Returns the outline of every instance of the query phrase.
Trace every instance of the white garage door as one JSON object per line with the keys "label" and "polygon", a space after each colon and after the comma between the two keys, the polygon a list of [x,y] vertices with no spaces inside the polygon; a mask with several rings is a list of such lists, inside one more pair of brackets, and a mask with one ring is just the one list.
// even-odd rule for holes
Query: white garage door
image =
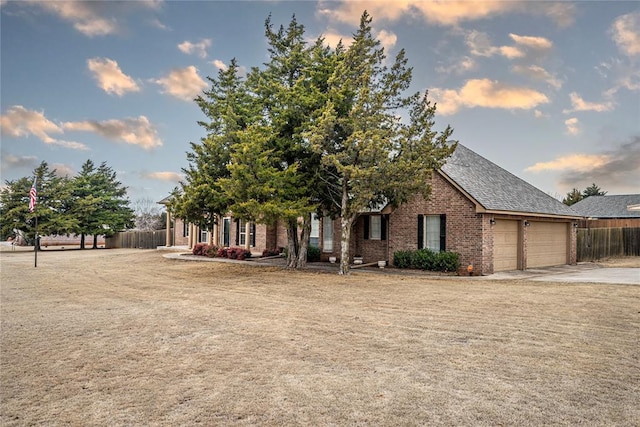
{"label": "white garage door", "polygon": [[496,224],[493,226],[494,240],[494,250],[493,259],[495,272],[500,271],[516,270],[518,267],[518,221],[508,220],[496,220]]}
{"label": "white garage door", "polygon": [[567,263],[568,225],[564,223],[541,222],[531,221],[527,231],[527,268],[560,265]]}

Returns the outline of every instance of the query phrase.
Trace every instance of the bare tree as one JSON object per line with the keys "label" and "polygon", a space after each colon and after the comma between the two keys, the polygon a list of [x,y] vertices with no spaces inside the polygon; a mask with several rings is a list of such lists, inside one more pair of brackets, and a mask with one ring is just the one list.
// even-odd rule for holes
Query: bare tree
{"label": "bare tree", "polygon": [[133,204],[133,208],[135,216],[135,229],[147,231],[148,230],[155,230],[163,228],[164,224],[162,222],[162,211],[158,204],[149,198],[142,198],[136,200]]}

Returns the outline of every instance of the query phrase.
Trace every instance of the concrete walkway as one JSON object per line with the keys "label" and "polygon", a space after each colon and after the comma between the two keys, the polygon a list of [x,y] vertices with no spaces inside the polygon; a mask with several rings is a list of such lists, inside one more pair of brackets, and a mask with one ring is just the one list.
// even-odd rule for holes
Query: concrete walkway
{"label": "concrete walkway", "polygon": [[525,280],[540,281],[594,283],[625,284],[629,284],[640,285],[640,268],[604,267],[594,263],[587,262],[574,265],[566,265],[533,269],[503,272],[499,272],[489,276],[485,276],[481,279],[488,280]]}

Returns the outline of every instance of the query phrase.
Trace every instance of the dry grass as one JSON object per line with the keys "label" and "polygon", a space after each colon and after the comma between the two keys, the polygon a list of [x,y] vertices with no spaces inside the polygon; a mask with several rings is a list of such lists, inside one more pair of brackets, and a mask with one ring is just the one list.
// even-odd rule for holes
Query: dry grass
{"label": "dry grass", "polygon": [[596,261],[596,263],[605,267],[633,268],[640,268],[640,257],[635,257],[630,256],[626,257],[608,258]]}
{"label": "dry grass", "polygon": [[435,425],[638,425],[640,421],[640,286],[489,281],[472,278],[432,278],[361,273],[346,277],[323,273],[283,272],[276,268],[170,261],[153,250],[50,251],[40,254],[37,270],[33,266],[33,253],[2,253],[1,326],[1,425]]}

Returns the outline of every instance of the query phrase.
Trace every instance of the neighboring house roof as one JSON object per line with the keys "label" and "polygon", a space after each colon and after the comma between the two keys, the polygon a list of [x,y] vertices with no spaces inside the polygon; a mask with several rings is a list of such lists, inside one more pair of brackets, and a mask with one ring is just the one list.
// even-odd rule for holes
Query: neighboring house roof
{"label": "neighboring house roof", "polygon": [[640,194],[631,194],[629,195],[618,195],[590,196],[572,205],[574,210],[584,216],[591,218],[640,218],[640,210],[633,209],[633,205],[640,205]]}
{"label": "neighboring house roof", "polygon": [[441,169],[440,172],[486,211],[499,213],[500,212],[526,213],[547,216],[555,216],[579,218],[579,214],[566,205],[483,157],[461,144],[458,144],[456,150]]}
{"label": "neighboring house roof", "polygon": [[157,202],[157,204],[161,204],[166,205],[174,198],[172,197],[174,196],[170,195]]}

